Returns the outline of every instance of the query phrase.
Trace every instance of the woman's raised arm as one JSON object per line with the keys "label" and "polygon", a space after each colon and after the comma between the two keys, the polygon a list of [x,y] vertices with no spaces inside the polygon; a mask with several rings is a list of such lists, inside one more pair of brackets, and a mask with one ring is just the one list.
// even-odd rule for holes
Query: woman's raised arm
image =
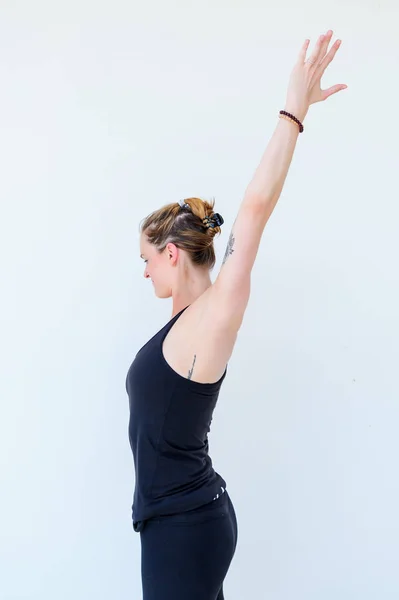
{"label": "woman's raised arm", "polygon": [[250,294],[250,276],[265,226],[280,196],[290,165],[303,122],[311,104],[325,100],[330,96],[348,87],[342,83],[325,90],[321,90],[321,77],[337,52],[341,42],[338,40],[329,48],[333,33],[331,30],[319,38],[310,57],[306,58],[310,40],[304,42],[290,77],[285,107],[270,141],[248,186],[230,235],[222,267],[212,288],[212,304],[221,325],[238,330],[241,324]]}

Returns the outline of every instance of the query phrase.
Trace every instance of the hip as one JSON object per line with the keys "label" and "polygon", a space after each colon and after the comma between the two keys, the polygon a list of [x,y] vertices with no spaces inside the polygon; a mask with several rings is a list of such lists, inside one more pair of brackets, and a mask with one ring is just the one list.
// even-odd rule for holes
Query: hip
{"label": "hip", "polygon": [[144,600],[172,599],[177,600],[190,598],[194,600],[218,597],[236,549],[238,533],[236,517],[232,501],[226,491],[215,500],[194,509],[174,514],[149,518],[140,532],[141,542],[141,566]]}
{"label": "hip", "polygon": [[185,524],[190,525],[201,524],[208,521],[212,521],[216,519],[223,519],[227,517],[236,518],[233,504],[227,490],[224,489],[223,493],[219,494],[209,502],[201,505],[194,509],[183,511],[173,514],[155,516],[147,520],[146,523],[169,524]]}

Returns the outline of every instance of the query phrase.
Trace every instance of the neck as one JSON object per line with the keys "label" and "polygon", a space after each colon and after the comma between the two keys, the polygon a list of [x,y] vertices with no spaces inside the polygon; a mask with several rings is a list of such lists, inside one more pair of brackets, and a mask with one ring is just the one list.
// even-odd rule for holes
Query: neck
{"label": "neck", "polygon": [[210,277],[209,271],[202,271],[197,269],[194,273],[190,273],[190,276],[185,278],[172,292],[173,306],[172,318],[187,306],[193,304],[212,284]]}

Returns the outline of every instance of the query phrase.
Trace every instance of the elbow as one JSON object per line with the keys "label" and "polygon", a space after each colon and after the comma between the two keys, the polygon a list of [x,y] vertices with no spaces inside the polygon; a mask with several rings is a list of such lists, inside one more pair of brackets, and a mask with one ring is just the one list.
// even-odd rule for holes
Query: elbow
{"label": "elbow", "polygon": [[266,193],[261,193],[260,191],[249,188],[247,188],[244,198],[243,204],[245,205],[247,209],[250,209],[256,213],[260,217],[264,217],[266,214],[268,219],[277,201],[279,196],[277,190],[270,190]]}

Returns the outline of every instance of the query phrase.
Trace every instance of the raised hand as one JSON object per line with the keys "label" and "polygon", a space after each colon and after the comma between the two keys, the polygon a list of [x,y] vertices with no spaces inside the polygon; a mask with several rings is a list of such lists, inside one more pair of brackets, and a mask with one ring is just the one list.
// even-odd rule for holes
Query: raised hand
{"label": "raised hand", "polygon": [[332,37],[333,31],[329,30],[326,35],[320,36],[311,55],[306,60],[306,55],[309,47],[310,41],[306,40],[303,45],[291,75],[288,88],[286,105],[285,110],[293,114],[302,121],[305,117],[311,104],[323,101],[332,95],[348,87],[344,84],[337,84],[325,90],[321,90],[321,79],[326,69],[334,58],[341,44],[341,40],[337,40],[328,51]]}

